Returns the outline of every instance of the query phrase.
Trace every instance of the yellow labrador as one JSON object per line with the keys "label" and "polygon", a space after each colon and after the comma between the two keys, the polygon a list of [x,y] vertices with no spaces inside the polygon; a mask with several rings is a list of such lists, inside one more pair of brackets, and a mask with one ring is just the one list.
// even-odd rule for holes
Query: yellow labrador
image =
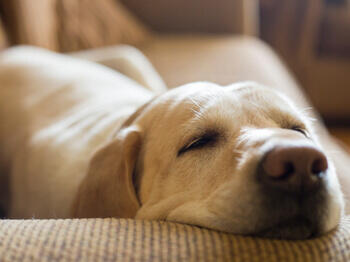
{"label": "yellow labrador", "polygon": [[8,178],[9,193],[3,200],[7,206],[9,218],[26,218],[116,217],[165,220],[191,224],[233,233],[295,239],[307,238],[327,232],[337,226],[343,211],[343,199],[332,162],[321,147],[307,117],[283,95],[254,83],[239,83],[224,87],[209,83],[192,83],[166,92],[158,96],[122,75],[96,64],[51,53],[38,49],[22,47],[3,52],[0,62],[0,165],[3,176]]}

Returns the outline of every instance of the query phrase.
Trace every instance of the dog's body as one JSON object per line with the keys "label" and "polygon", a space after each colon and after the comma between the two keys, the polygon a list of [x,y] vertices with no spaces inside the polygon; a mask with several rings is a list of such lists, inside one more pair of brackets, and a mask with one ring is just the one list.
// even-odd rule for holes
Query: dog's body
{"label": "dog's body", "polygon": [[[79,186],[85,174],[92,154],[107,141],[133,111],[151,98],[152,93],[126,77],[118,73],[88,62],[67,58],[35,48],[21,47],[2,53],[0,69],[0,158],[2,170],[1,174],[11,174],[10,178],[11,204],[9,216],[16,218],[66,218],[71,217],[71,206]],[[121,84],[117,86],[113,85],[116,81]]]}
{"label": "dog's body", "polygon": [[[9,216],[20,218],[119,217],[133,217],[145,219],[162,219],[198,225],[234,233],[253,234],[291,238],[304,238],[329,231],[338,224],[343,208],[343,201],[332,162],[323,152],[306,117],[284,97],[256,84],[237,84],[225,88],[209,83],[190,84],[168,92],[152,100],[155,95],[126,77],[96,65],[44,52],[24,49],[5,52],[0,61],[0,162],[2,177],[9,178],[10,198],[3,198],[9,204]],[[292,173],[284,174],[283,156],[293,163]],[[303,159],[311,159],[311,171],[305,171],[308,164]],[[281,163],[281,170],[274,168]],[[296,158],[301,154],[306,154],[301,158]]]}

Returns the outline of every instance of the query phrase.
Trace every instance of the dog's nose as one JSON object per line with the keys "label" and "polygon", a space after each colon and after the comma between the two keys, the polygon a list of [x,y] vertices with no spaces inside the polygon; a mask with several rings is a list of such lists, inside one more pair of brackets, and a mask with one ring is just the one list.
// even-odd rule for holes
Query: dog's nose
{"label": "dog's nose", "polygon": [[319,184],[320,180],[328,168],[328,164],[326,156],[318,149],[310,145],[303,146],[278,146],[274,148],[265,155],[262,161],[262,167],[264,172],[261,174],[263,182],[268,185],[278,188],[285,191],[295,192],[296,193],[302,191],[307,192],[315,188]]}

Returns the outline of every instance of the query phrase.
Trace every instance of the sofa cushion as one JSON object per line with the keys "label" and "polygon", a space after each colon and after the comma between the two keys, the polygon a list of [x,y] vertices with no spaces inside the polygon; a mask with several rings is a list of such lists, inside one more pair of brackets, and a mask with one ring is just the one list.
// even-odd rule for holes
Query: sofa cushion
{"label": "sofa cushion", "polygon": [[140,22],[117,1],[113,0],[102,1],[86,0],[70,1],[72,0],[62,0],[57,2],[57,13],[58,35],[60,51],[70,51],[116,44],[128,44],[135,45],[144,41],[148,33],[144,25]]}
{"label": "sofa cushion", "polygon": [[116,0],[105,0],[101,1],[89,0],[40,0],[36,1],[28,0],[1,1],[1,13],[6,31],[8,35],[10,45],[19,44],[24,44],[35,45],[57,51],[72,51],[86,48],[97,47],[116,44],[130,44],[135,45],[144,41],[148,35],[148,31],[143,24]]}
{"label": "sofa cushion", "polygon": [[315,239],[300,241],[272,240],[232,235],[181,224],[153,221],[117,219],[45,220],[0,220],[0,261],[4,262],[29,261],[154,261],[240,261],[244,262],[255,261],[267,261],[271,262],[278,261],[302,261],[309,262],[330,261],[345,262],[350,260],[350,216],[343,219],[338,229],[324,236]]}

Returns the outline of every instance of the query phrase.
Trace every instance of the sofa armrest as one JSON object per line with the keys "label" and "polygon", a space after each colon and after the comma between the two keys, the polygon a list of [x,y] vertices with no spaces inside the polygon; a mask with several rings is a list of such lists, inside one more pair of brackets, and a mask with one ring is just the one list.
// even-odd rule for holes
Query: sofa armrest
{"label": "sofa armrest", "polygon": [[216,1],[208,0],[152,0],[148,1],[130,0],[121,0],[122,3],[155,31],[171,33],[181,32],[194,33],[192,32],[211,33],[235,33],[249,35],[257,35],[258,31],[258,0],[220,0]]}
{"label": "sofa armrest", "polygon": [[186,225],[165,222],[107,218],[108,219],[94,219],[38,220],[34,219],[22,220],[0,220],[0,261],[5,262],[28,261],[92,261],[96,262],[103,261],[204,261],[212,262],[221,261],[264,261],[287,261],[293,262],[302,261],[325,262],[331,261],[340,262],[349,262],[350,252],[348,245],[350,238],[350,219],[346,216],[337,229],[322,237],[301,241],[276,240],[238,236]]}

